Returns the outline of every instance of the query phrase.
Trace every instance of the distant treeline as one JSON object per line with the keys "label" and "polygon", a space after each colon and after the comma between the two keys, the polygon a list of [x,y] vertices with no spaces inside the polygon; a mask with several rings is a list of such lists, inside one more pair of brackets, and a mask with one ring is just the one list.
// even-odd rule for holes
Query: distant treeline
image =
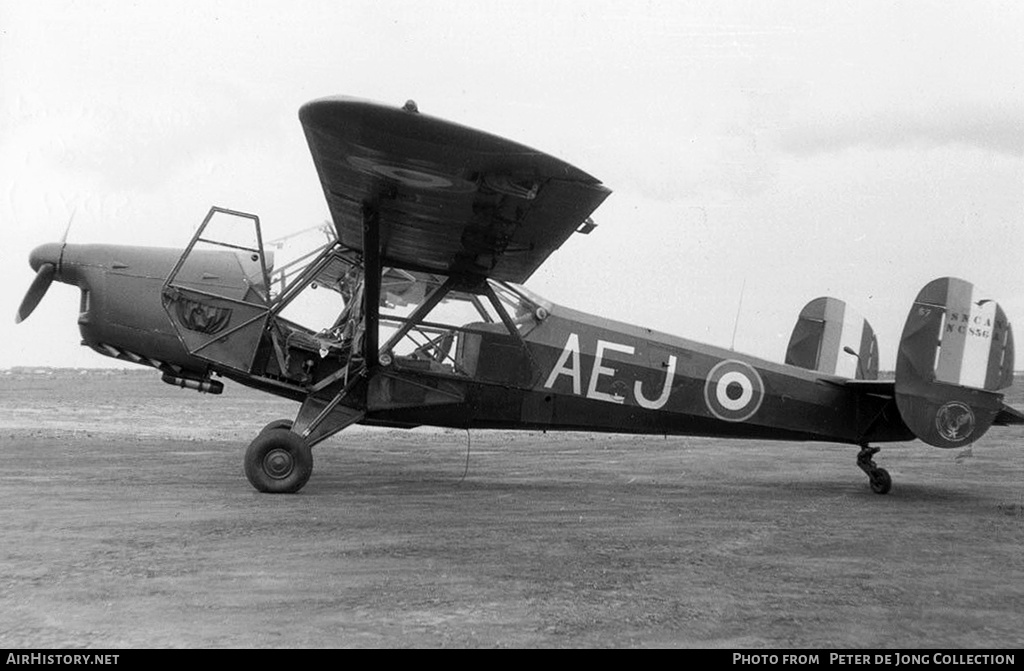
{"label": "distant treeline", "polygon": [[33,376],[31,375],[54,376],[94,375],[101,376],[144,375],[153,375],[154,369],[147,367],[117,368],[83,368],[16,366],[6,369],[0,369],[0,375]]}

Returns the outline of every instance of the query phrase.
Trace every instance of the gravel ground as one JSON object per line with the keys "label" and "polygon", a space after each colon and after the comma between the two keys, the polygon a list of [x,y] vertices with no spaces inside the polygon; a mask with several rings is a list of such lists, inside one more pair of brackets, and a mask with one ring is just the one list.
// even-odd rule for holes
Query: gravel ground
{"label": "gravel ground", "polygon": [[[524,432],[393,431],[354,428],[314,448],[314,476],[298,496],[257,495],[242,475],[243,448],[268,420],[294,415],[297,405],[231,386],[218,398],[165,386],[150,372],[137,373],[0,374],[0,450],[6,467],[0,478],[0,647],[880,647],[1022,647],[1024,641],[1024,430],[996,428],[968,450],[943,451],[918,443],[885,446],[876,459],[895,479],[892,495],[875,496],[855,464],[856,448],[813,444]],[[1010,400],[1024,407],[1016,389]]]}

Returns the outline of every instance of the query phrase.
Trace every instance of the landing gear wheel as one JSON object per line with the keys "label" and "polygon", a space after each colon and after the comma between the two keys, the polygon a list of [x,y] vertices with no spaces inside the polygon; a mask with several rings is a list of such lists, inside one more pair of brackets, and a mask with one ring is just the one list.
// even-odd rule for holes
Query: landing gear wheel
{"label": "landing gear wheel", "polygon": [[892,485],[892,481],[889,473],[874,462],[873,457],[876,453],[880,451],[880,448],[863,445],[861,451],[858,453],[857,462],[858,467],[868,475],[871,489],[875,493],[881,495],[889,493]]}
{"label": "landing gear wheel", "polygon": [[313,464],[311,448],[302,437],[285,428],[279,427],[264,430],[250,444],[245,454],[244,469],[247,478],[254,488],[261,492],[270,493],[293,493],[299,491],[307,482],[312,472]]}
{"label": "landing gear wheel", "polygon": [[281,428],[290,430],[293,425],[293,421],[288,419],[278,419],[270,422],[263,427],[260,432],[261,434],[269,430]]}
{"label": "landing gear wheel", "polygon": [[873,473],[869,474],[870,484],[871,488],[874,493],[882,495],[886,494],[891,490],[892,482],[889,473],[883,468],[876,468]]}

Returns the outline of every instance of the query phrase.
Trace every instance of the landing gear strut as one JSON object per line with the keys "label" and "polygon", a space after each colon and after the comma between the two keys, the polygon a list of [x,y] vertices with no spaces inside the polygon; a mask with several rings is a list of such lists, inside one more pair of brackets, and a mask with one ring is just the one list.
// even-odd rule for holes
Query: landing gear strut
{"label": "landing gear strut", "polygon": [[863,445],[857,457],[857,466],[868,475],[872,491],[881,495],[887,494],[891,490],[892,482],[890,475],[885,469],[877,466],[872,457],[881,450],[880,448]]}

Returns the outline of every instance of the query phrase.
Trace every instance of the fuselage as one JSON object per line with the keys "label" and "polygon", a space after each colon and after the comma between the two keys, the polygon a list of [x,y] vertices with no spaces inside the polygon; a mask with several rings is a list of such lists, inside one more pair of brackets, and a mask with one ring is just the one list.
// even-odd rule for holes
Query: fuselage
{"label": "fuselage", "polygon": [[[456,375],[395,360],[390,366],[371,366],[361,392],[365,424],[394,426],[432,425],[471,428],[518,428],[825,441],[860,444],[913,438],[888,399],[847,388],[842,378],[772,362],[547,303],[544,317],[518,337],[505,333],[477,332],[471,375]],[[167,370],[170,366],[186,377],[206,379],[213,371],[249,386],[301,401],[307,390],[269,378],[262,369],[238,370],[189,352],[171,323],[161,301],[165,281],[181,254],[180,250],[104,245],[46,245],[34,251],[30,262],[35,270],[44,262],[58,264],[56,280],[80,287],[82,297],[78,322],[84,344],[103,354]],[[206,257],[210,277],[222,277],[238,270],[218,255]]]}

